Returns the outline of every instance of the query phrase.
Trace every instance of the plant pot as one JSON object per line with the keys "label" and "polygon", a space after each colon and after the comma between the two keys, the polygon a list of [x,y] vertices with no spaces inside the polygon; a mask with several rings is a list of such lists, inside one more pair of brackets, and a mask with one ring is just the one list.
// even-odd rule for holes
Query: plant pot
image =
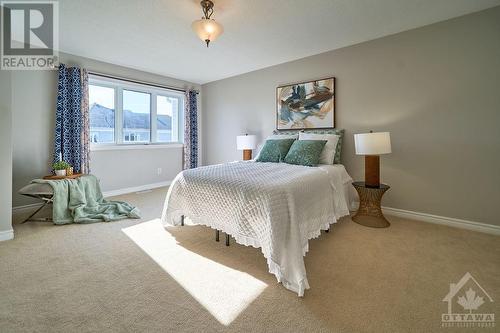
{"label": "plant pot", "polygon": [[66,176],[66,170],[64,169],[62,170],[55,170],[56,177],[57,176]]}

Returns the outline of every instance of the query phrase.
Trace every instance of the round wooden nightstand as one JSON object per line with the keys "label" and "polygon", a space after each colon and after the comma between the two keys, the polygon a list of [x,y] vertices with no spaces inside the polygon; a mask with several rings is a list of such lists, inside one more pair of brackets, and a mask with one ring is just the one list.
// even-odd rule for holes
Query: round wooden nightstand
{"label": "round wooden nightstand", "polygon": [[353,221],[361,225],[370,227],[381,228],[390,226],[390,224],[384,216],[381,210],[381,201],[383,194],[391,187],[381,183],[379,187],[367,187],[364,182],[353,182],[352,184],[358,193],[360,200],[359,208],[355,215],[352,218]]}

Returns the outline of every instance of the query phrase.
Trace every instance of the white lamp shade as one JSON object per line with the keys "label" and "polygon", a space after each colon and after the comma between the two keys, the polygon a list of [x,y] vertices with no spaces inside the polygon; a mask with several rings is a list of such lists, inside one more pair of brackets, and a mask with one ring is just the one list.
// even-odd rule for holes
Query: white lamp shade
{"label": "white lamp shade", "polygon": [[354,134],[355,144],[356,155],[376,155],[387,154],[391,153],[391,149],[390,132],[378,132],[376,133],[370,133]]}
{"label": "white lamp shade", "polygon": [[256,136],[254,135],[240,135],[242,136],[237,136],[237,149],[240,150],[252,150],[256,148]]}
{"label": "white lamp shade", "polygon": [[213,41],[219,36],[223,33],[223,26],[215,21],[216,20],[203,18],[202,19],[194,21],[191,26],[194,31],[197,35],[202,41],[207,41],[205,40]]}

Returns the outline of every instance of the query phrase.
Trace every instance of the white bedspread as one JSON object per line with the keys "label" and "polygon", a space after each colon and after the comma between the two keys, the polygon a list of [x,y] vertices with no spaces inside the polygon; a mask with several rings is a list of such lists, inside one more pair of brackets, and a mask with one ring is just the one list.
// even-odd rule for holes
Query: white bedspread
{"label": "white bedspread", "polygon": [[299,166],[282,163],[266,163],[247,161],[207,166],[183,171],[177,175],[169,189],[163,209],[162,220],[165,224],[178,225],[183,214],[194,223],[208,226],[231,235],[238,243],[249,246],[260,247],[267,261],[269,269],[285,287],[303,296],[304,290],[309,288],[303,257],[308,250],[308,240],[320,236],[320,230],[325,230],[339,218],[349,214],[348,200],[345,196],[344,186],[353,181],[342,165],[327,165],[316,167]]}

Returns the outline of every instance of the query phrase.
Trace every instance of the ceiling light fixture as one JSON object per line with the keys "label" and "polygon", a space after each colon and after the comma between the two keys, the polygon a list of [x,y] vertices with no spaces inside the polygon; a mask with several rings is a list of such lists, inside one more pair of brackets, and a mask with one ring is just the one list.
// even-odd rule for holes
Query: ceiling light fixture
{"label": "ceiling light fixture", "polygon": [[208,48],[210,42],[215,40],[219,36],[223,33],[223,29],[222,25],[218,23],[213,19],[211,19],[213,12],[214,3],[210,0],[201,0],[200,4],[202,8],[204,15],[200,20],[197,20],[192,23],[191,27],[201,40],[205,41]]}

